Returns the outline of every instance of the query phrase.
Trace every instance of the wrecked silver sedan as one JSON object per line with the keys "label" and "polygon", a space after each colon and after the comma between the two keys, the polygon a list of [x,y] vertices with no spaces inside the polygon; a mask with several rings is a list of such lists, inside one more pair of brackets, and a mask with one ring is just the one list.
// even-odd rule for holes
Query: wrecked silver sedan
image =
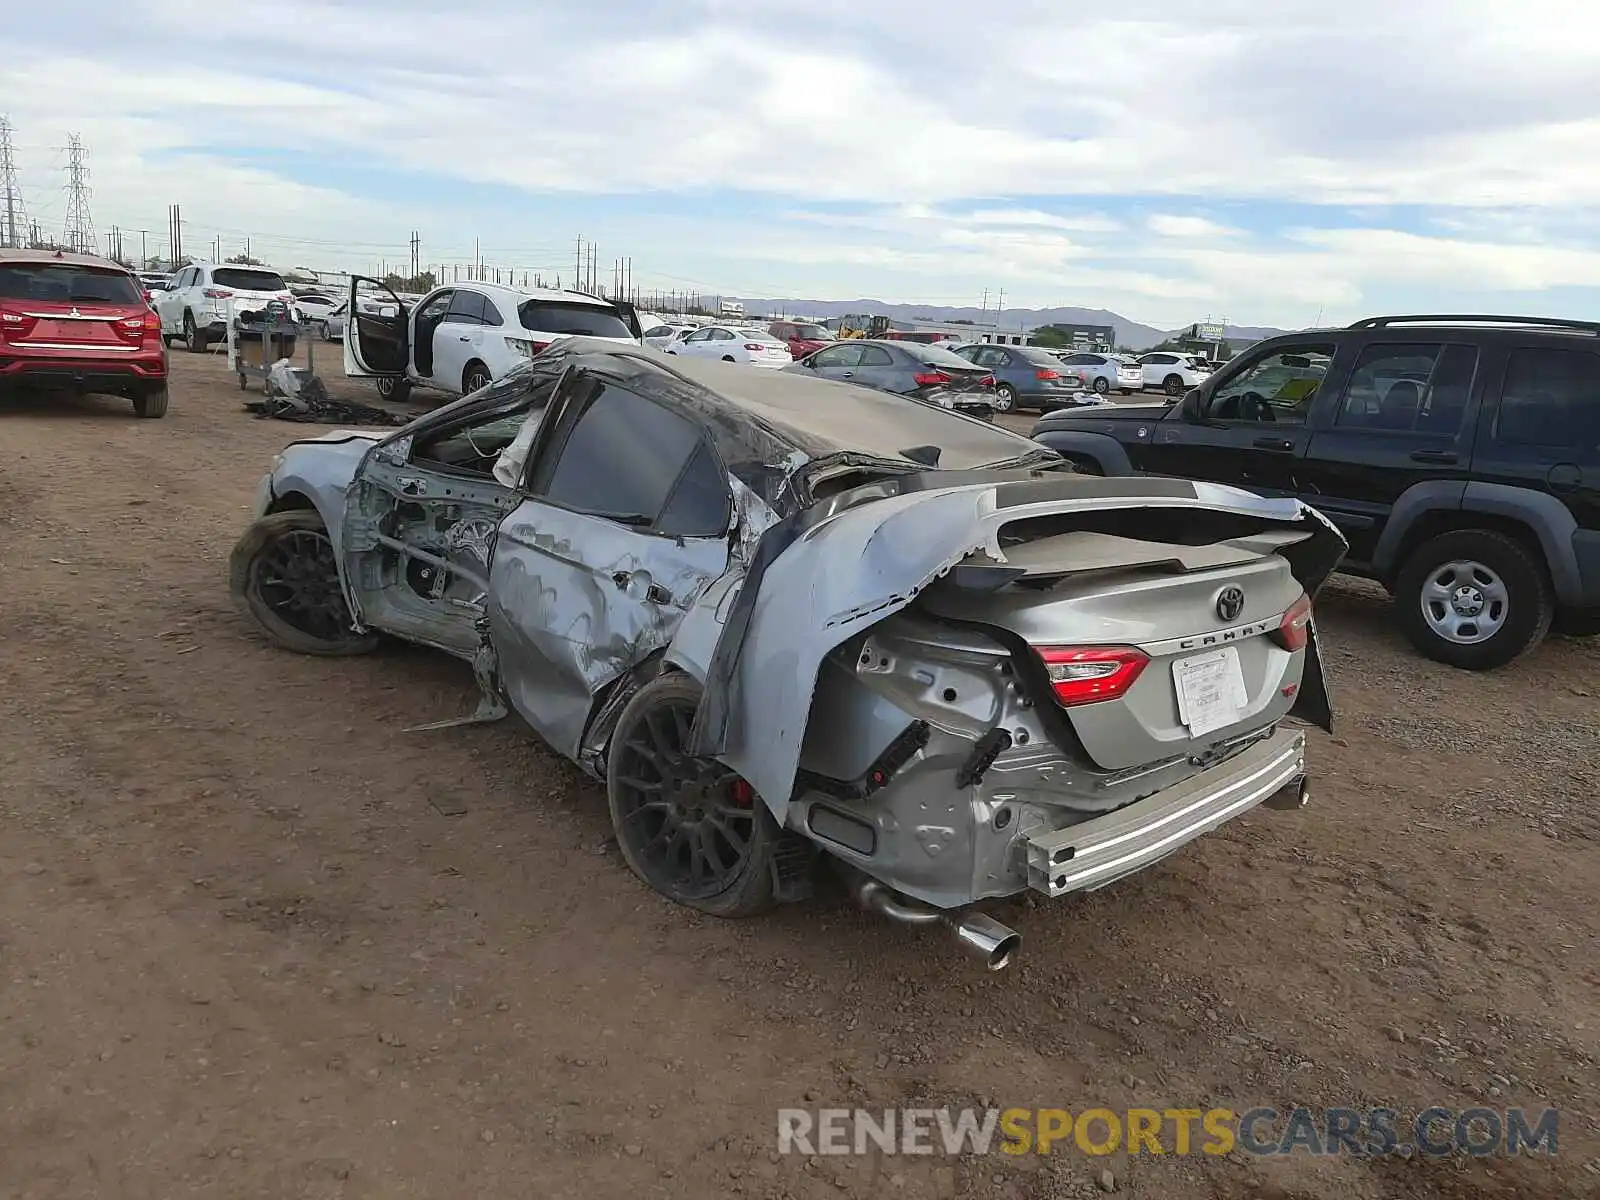
{"label": "wrecked silver sedan", "polygon": [[295,651],[332,655],[371,650],[382,633],[437,648],[470,662],[481,693],[476,713],[431,728],[518,715],[551,745],[605,783],[619,847],[630,868],[665,897],[722,916],[743,915],[808,894],[820,859],[839,863],[860,901],[901,922],[945,925],[994,967],[1012,957],[1017,935],[968,906],[1029,889],[1051,897],[1101,886],[1148,865],[1253,806],[1297,807],[1306,800],[1305,736],[1295,720],[1330,726],[1310,599],[1346,549],[1339,534],[1311,508],[1207,483],[1077,476],[1054,453],[992,425],[887,393],[570,338],[505,378],[390,435],[339,432],[288,446],[261,484],[256,517],[231,558],[233,594],[272,640]]}

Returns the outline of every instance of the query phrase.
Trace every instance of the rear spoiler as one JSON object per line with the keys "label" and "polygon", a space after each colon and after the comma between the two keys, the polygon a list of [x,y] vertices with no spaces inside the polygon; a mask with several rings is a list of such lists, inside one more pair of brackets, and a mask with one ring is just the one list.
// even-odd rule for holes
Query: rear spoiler
{"label": "rear spoiler", "polygon": [[636,340],[643,341],[643,335],[642,326],[638,318],[636,307],[629,301],[612,301],[612,303]]}

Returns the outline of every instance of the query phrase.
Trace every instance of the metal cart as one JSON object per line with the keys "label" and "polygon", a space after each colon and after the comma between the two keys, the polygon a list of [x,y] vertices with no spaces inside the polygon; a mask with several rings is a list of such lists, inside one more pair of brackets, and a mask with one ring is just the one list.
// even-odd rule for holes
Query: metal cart
{"label": "metal cart", "polygon": [[[275,390],[270,377],[271,365],[283,358],[293,358],[298,343],[303,341],[307,351],[307,365],[295,372],[304,382],[314,378],[314,340],[310,335],[310,326],[296,321],[289,306],[284,301],[274,300],[241,313],[233,301],[229,307],[227,344],[229,369],[237,375],[241,391],[247,391],[251,377],[260,381],[264,393],[271,395]],[[259,346],[259,361],[252,361],[251,351]]]}

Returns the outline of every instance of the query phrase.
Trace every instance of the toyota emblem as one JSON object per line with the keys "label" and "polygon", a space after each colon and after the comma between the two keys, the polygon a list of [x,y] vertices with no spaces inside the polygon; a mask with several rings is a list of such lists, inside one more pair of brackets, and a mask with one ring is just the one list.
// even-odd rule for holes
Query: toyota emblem
{"label": "toyota emblem", "polygon": [[1235,585],[1222,589],[1216,600],[1216,611],[1219,618],[1225,621],[1232,621],[1240,615],[1244,608],[1245,598],[1243,590]]}

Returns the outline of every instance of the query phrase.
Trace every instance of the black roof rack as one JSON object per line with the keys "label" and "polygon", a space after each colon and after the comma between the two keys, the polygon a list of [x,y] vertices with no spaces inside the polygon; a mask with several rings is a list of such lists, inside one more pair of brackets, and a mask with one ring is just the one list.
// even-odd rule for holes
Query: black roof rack
{"label": "black roof rack", "polygon": [[1424,314],[1373,317],[1353,322],[1348,329],[1366,329],[1415,324],[1489,324],[1573,331],[1600,335],[1600,323],[1553,318],[1499,315],[1467,314]]}

